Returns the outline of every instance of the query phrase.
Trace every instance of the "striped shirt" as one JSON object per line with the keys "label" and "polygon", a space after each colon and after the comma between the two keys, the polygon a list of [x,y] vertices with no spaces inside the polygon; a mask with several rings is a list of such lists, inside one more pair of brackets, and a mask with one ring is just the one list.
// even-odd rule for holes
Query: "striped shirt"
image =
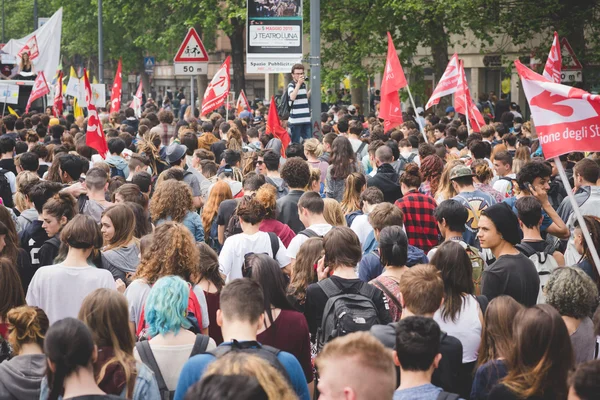
{"label": "striped shirt", "polygon": [[[294,101],[290,100],[291,106],[290,115],[288,121],[289,125],[306,123],[310,124],[311,120],[306,85],[302,84]],[[288,86],[288,96],[291,96],[291,94],[294,90],[296,86],[296,82],[291,82]]]}

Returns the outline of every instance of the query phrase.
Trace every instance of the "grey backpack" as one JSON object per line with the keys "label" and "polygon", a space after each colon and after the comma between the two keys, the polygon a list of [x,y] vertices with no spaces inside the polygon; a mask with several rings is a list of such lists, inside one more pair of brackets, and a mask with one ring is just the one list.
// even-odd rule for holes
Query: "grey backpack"
{"label": "grey backpack", "polygon": [[373,299],[378,290],[375,286],[365,283],[361,287],[358,291],[350,289],[341,289],[330,279],[326,279],[318,282],[319,287],[324,291],[328,298],[327,302],[324,309],[321,326],[318,330],[317,335],[317,351],[321,351],[322,347],[329,341],[337,337],[343,336],[350,333],[361,331],[368,331],[373,325],[380,324],[377,308],[374,303]]}

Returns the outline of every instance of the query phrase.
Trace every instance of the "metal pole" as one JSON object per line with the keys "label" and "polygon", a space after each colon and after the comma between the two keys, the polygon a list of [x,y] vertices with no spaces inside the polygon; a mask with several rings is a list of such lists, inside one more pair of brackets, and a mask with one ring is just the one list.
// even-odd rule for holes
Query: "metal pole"
{"label": "metal pole", "polygon": [[104,83],[104,65],[103,42],[103,15],[102,0],[98,0],[98,64],[99,62],[98,75],[99,83]]}
{"label": "metal pole", "polygon": [[416,107],[410,89],[411,88],[407,85],[406,87],[408,91],[409,96],[413,109],[415,113],[415,116],[421,132],[425,140],[425,143],[429,142],[428,141],[427,137],[418,114],[416,111]]}
{"label": "metal pole", "polygon": [[310,101],[312,134],[317,137],[321,137],[321,124],[320,120],[321,110],[321,74],[320,51],[320,0],[310,0],[310,53],[309,62],[311,78],[311,94]]}
{"label": "metal pole", "polygon": [[33,16],[34,22],[34,30],[37,30],[38,28],[38,0],[34,0]]}
{"label": "metal pole", "polygon": [[2,0],[2,43],[5,43],[5,0]]}
{"label": "metal pole", "polygon": [[190,98],[190,104],[187,106],[189,107],[193,107],[191,108],[192,112],[192,116],[194,116],[195,107],[194,98],[194,78],[195,77],[191,76],[190,91],[191,91]]}

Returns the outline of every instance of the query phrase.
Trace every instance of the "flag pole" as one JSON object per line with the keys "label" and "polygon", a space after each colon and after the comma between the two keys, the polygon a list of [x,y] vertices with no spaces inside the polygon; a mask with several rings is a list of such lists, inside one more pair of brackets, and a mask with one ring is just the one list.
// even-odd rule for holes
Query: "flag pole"
{"label": "flag pole", "polygon": [[2,114],[2,118],[4,118],[6,107],[7,98],[8,86],[6,86],[6,89],[4,91],[4,104]]}
{"label": "flag pole", "polygon": [[574,194],[563,166],[559,158],[560,157],[554,157],[554,161],[564,185],[573,210],[587,245],[591,252],[592,258],[597,269],[600,274],[600,258],[593,242],[585,221],[575,198]]}
{"label": "flag pole", "polygon": [[465,91],[464,97],[466,116],[466,121],[468,132],[469,134],[471,130],[471,128],[469,118],[469,107],[467,104],[467,98],[466,93]]}
{"label": "flag pole", "polygon": [[406,86],[412,106],[415,113],[415,116],[421,132],[424,138],[426,143],[428,142],[424,129],[417,113],[416,108],[413,97],[412,96],[409,85]]}

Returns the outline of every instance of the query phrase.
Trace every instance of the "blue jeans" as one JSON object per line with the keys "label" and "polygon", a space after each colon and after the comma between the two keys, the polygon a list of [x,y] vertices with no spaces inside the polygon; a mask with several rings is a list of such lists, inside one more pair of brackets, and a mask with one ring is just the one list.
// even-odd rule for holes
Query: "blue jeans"
{"label": "blue jeans", "polygon": [[296,124],[289,125],[291,133],[291,139],[293,143],[300,143],[301,139],[305,140],[312,138],[312,131],[310,123],[302,123]]}

